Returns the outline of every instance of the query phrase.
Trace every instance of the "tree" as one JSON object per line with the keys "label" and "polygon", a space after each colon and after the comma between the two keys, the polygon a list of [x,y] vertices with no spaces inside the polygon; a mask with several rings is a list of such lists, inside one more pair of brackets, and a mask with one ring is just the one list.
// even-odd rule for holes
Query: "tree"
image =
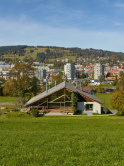
{"label": "tree", "polygon": [[91,76],[94,80],[94,70],[91,75]]}
{"label": "tree", "polygon": [[124,92],[122,91],[115,91],[112,96],[110,101],[111,105],[119,111],[119,114],[124,116]]}
{"label": "tree", "polygon": [[5,82],[5,79],[1,78],[0,79],[0,96],[3,96],[3,86]]}
{"label": "tree", "polygon": [[34,75],[31,80],[31,92],[33,96],[37,95],[38,91],[39,93],[40,87],[40,82]]}
{"label": "tree", "polygon": [[76,83],[74,82],[71,84],[74,86],[76,86]]}
{"label": "tree", "polygon": [[122,71],[120,71],[119,75],[121,78],[124,74],[124,72]]}
{"label": "tree", "polygon": [[60,73],[59,71],[59,74],[55,76],[52,75],[52,82],[51,87],[54,87],[55,86],[55,82],[56,80],[56,84],[61,84],[59,83],[63,82],[63,78],[61,77],[63,76],[61,71]]}
{"label": "tree", "polygon": [[116,86],[118,83],[117,76],[116,78],[112,83],[113,86]]}
{"label": "tree", "polygon": [[77,111],[77,103],[78,97],[76,93],[72,92],[71,96],[72,106],[72,110],[74,113],[75,115]]}
{"label": "tree", "polygon": [[17,97],[19,98],[17,99],[15,105],[16,103],[16,105],[19,109],[19,115],[20,117],[20,112],[22,108],[23,108],[25,103],[25,99],[21,97]]}
{"label": "tree", "polygon": [[124,91],[124,72],[122,72],[121,71],[120,76],[119,89],[123,91]]}
{"label": "tree", "polygon": [[106,75],[106,77],[110,77],[111,75],[111,73],[109,71]]}
{"label": "tree", "polygon": [[81,77],[82,78],[86,78],[86,75],[83,71]]}
{"label": "tree", "polygon": [[82,87],[83,86],[87,86],[88,85],[88,81],[87,80],[83,81]]}
{"label": "tree", "polygon": [[95,88],[96,92],[99,93],[105,93],[104,87],[103,89],[100,85],[96,87]]}
{"label": "tree", "polygon": [[46,48],[45,51],[48,55],[50,53],[50,49],[48,48]]}
{"label": "tree", "polygon": [[103,75],[100,75],[99,78],[100,83],[104,81],[105,81],[105,79]]}
{"label": "tree", "polygon": [[17,81],[18,80],[9,78],[5,83],[3,87],[3,94],[6,96],[14,96],[12,97],[18,96],[17,82]]}
{"label": "tree", "polygon": [[31,96],[33,96],[37,94],[39,89],[39,83],[36,77],[35,78],[34,67],[33,69],[30,65],[26,64],[21,64],[19,63],[15,65],[10,72],[13,76],[14,77],[10,77],[6,83],[4,85],[4,90],[3,90],[5,95],[16,96],[23,98],[24,100],[27,99],[31,98]]}

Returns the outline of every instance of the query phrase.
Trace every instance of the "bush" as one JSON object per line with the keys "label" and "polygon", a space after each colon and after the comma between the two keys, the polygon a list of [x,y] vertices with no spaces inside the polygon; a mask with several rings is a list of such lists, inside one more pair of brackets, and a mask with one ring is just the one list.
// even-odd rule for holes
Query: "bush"
{"label": "bush", "polygon": [[93,113],[93,115],[101,115],[98,113]]}
{"label": "bush", "polygon": [[118,111],[116,115],[120,116],[124,116],[124,111]]}
{"label": "bush", "polygon": [[38,117],[38,113],[39,113],[38,109],[31,109],[31,112],[34,117]]}

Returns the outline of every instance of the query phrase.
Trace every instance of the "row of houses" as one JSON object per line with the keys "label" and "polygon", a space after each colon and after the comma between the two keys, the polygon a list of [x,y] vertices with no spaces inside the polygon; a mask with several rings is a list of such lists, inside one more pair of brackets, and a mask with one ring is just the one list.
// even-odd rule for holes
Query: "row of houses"
{"label": "row of houses", "polygon": [[[74,65],[70,63],[66,63],[63,70],[61,69],[52,69],[51,70],[50,65],[52,68],[53,64],[49,65],[50,66],[43,64],[45,63],[34,62],[33,65],[34,68],[36,68],[36,76],[39,80],[48,78],[52,76],[53,75],[57,75],[61,70],[63,73],[65,78],[71,80],[75,80],[73,79],[78,78],[78,74],[77,76],[76,72],[83,72],[86,74],[90,77],[91,77],[94,71],[94,79],[97,80],[98,80],[100,75],[102,75],[106,76],[108,72],[114,77],[107,77],[106,79],[109,81],[113,81],[115,78],[115,76],[119,77],[119,75],[120,71],[124,71],[124,69],[118,67],[118,70],[112,70],[115,69],[114,67],[108,68],[109,67],[105,65],[105,66],[99,63],[96,63],[96,65],[90,64],[90,65],[85,67],[82,65]],[[4,62],[0,62],[0,78],[3,78],[7,80],[7,79],[9,76],[9,72],[14,66],[14,64],[9,65]],[[107,67],[108,69],[105,68]]]}

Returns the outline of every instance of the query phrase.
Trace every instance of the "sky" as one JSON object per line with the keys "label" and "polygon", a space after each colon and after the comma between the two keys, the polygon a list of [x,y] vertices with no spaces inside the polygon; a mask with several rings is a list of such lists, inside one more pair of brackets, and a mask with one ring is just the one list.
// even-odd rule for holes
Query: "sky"
{"label": "sky", "polygon": [[124,52],[124,0],[0,0],[0,46],[24,45],[35,46],[49,46],[72,47],[78,47],[84,49],[88,48],[101,49],[111,51]]}

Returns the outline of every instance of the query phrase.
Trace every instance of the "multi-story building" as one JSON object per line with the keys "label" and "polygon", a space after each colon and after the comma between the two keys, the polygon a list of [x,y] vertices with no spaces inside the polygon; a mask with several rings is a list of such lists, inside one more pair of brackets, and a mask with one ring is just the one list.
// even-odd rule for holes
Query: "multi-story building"
{"label": "multi-story building", "polygon": [[35,75],[39,80],[43,79],[41,78],[46,79],[46,70],[45,70],[40,66],[36,66],[35,69],[36,67]]}
{"label": "multi-story building", "polygon": [[74,80],[75,76],[75,66],[70,63],[66,63],[68,64],[64,65],[64,70],[65,78],[70,80]]}
{"label": "multi-story building", "polygon": [[104,65],[100,64],[101,63],[96,63],[96,65],[94,65],[94,79],[99,79],[99,76],[102,75],[104,76]]}

